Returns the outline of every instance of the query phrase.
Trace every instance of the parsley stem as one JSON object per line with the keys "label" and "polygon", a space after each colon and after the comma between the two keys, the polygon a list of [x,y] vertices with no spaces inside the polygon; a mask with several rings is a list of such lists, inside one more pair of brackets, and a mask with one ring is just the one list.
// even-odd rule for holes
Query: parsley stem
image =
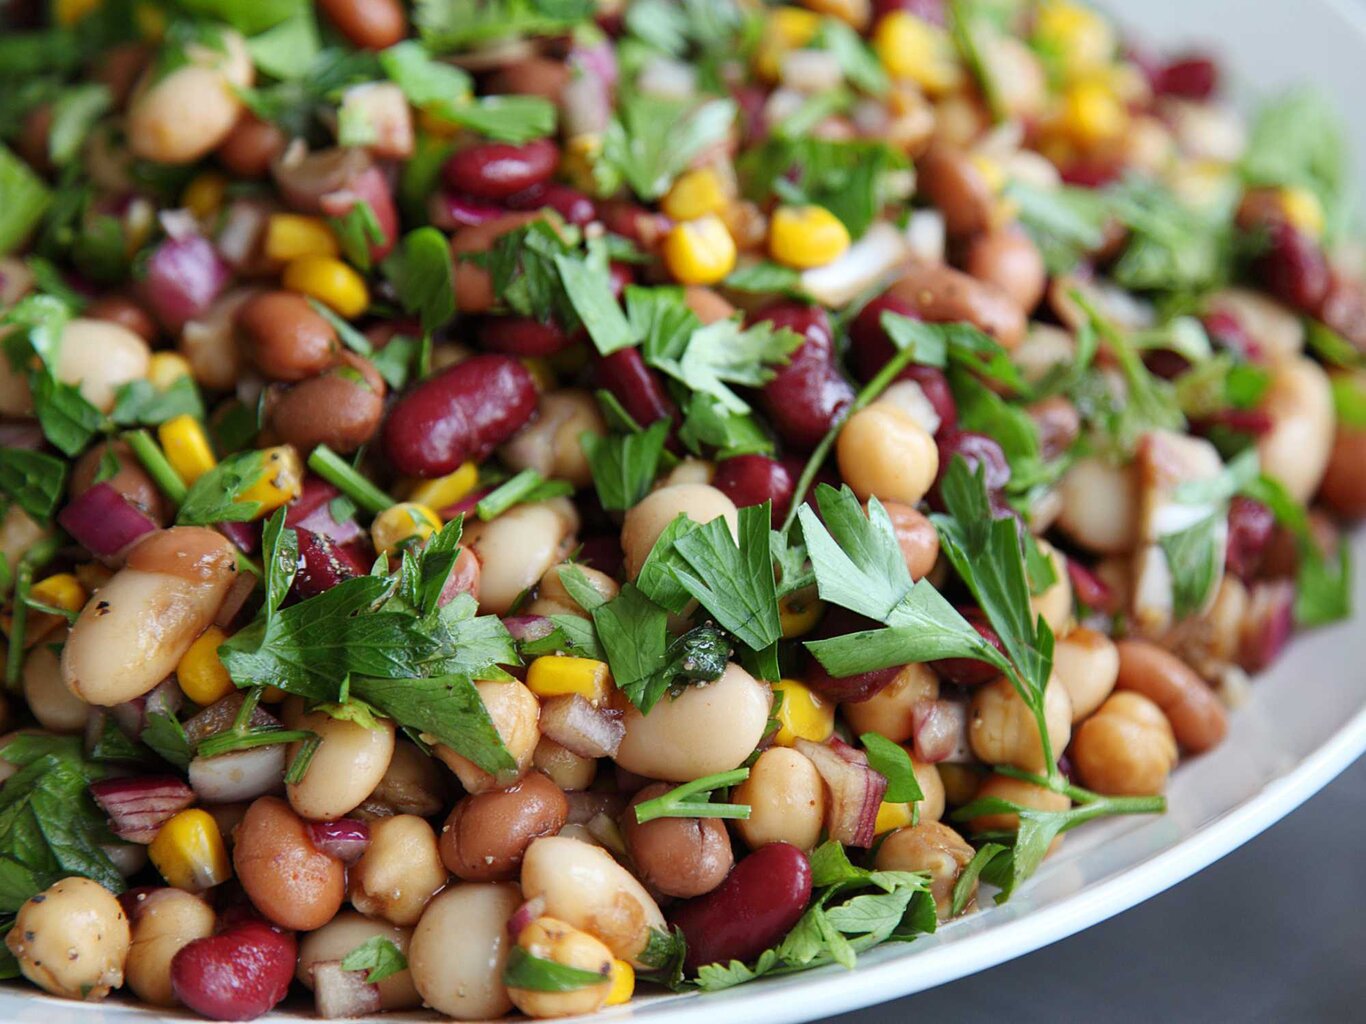
{"label": "parsley stem", "polygon": [[162,450],[145,429],[125,432],[122,436],[165,495],[177,506],[183,503],[188,492],[187,487]]}
{"label": "parsley stem", "polygon": [[528,468],[518,473],[500,485],[477,503],[475,511],[480,520],[487,521],[492,520],[515,505],[530,500],[540,500],[572,493],[572,485],[565,481],[547,480],[535,469]]}
{"label": "parsley stem", "polygon": [[[710,775],[682,785],[654,799],[642,802],[635,807],[635,815],[639,824],[666,817],[700,817],[746,819],[750,817],[750,806],[741,804],[713,804],[708,801],[711,791],[735,785],[746,780],[751,772],[748,768],[739,768],[732,771]],[[692,799],[704,794],[701,799]]]}
{"label": "parsley stem", "polygon": [[273,727],[238,732],[233,730],[209,737],[200,742],[196,749],[196,757],[212,757],[231,752],[264,746],[282,744],[306,740],[317,735],[309,730],[287,730]]}
{"label": "parsley stem", "polygon": [[5,685],[12,691],[18,684],[25,652],[24,642],[29,608],[28,598],[35,570],[52,560],[61,545],[56,537],[48,537],[34,545],[20,560],[17,568],[13,600],[13,607],[5,666]]}
{"label": "parsley stem", "polygon": [[395,504],[394,500],[359,473],[326,445],[319,445],[308,457],[308,466],[326,480],[335,486],[359,506],[373,515],[382,512]]}
{"label": "parsley stem", "polygon": [[853,415],[873,402],[915,358],[916,350],[914,346],[908,346],[895,354],[883,368],[860,390],[814,449],[797,481],[789,510],[780,530],[785,535],[794,522],[818,472],[828,456],[844,424]]}
{"label": "parsley stem", "polygon": [[997,765],[994,770],[1001,774],[1048,789],[1068,797],[1079,806],[1073,810],[1095,807],[1097,811],[1082,818],[1082,822],[1101,815],[1165,813],[1166,803],[1164,796],[1119,797],[1105,796],[1073,784],[1059,773],[1046,777],[1005,765]]}

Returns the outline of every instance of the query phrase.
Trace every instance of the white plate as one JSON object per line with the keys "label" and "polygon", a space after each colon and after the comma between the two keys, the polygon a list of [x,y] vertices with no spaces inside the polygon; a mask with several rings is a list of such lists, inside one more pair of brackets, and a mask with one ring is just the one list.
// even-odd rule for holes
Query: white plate
{"label": "white plate", "polygon": [[[762,981],[714,995],[658,998],[595,1015],[594,1021],[640,1020],[649,1024],[786,1024],[839,1013],[933,987],[1034,950],[1110,917],[1185,879],[1269,827],[1320,789],[1366,749],[1366,633],[1358,620],[1299,638],[1275,670],[1256,680],[1252,701],[1233,715],[1228,740],[1217,750],[1178,769],[1169,791],[1170,812],[1162,817],[1094,823],[1070,835],[1062,849],[1009,904],[961,920],[909,945],[884,946],[863,957],[856,972],[833,968]],[[1109,5],[1146,40],[1172,48],[1206,41],[1216,48],[1244,94],[1258,94],[1288,83],[1314,81],[1337,99],[1350,128],[1359,171],[1366,166],[1366,7],[1349,0],[1133,0]],[[139,1009],[119,1000],[89,1005],[53,999],[27,987],[0,990],[0,1020],[62,1024],[186,1019],[187,1014]],[[1355,583],[1356,607],[1366,609],[1366,572]],[[307,1007],[276,1014],[276,1020],[308,1018]],[[1366,564],[1366,535],[1355,542],[1358,564]],[[405,1013],[376,1019],[388,1022],[423,1018]]]}

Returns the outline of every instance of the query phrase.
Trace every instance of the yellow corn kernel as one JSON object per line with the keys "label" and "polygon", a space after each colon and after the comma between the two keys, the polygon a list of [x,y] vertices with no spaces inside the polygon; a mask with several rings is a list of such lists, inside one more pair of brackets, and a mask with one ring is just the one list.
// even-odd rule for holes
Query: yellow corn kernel
{"label": "yellow corn kernel", "polygon": [[635,981],[634,970],[630,963],[619,959],[614,959],[611,966],[610,977],[611,982],[605,1005],[609,1006],[627,1004],[633,996]]}
{"label": "yellow corn kernel", "polygon": [[450,474],[433,479],[419,481],[408,494],[409,500],[435,510],[441,510],[455,504],[471,492],[478,483],[478,467],[472,462],[466,462]]}
{"label": "yellow corn kernel", "polygon": [[305,255],[292,260],[286,265],[282,279],[284,288],[315,298],[344,318],[352,319],[361,315],[369,305],[369,295],[364,279],[350,266],[336,258],[316,255]]}
{"label": "yellow corn kernel", "polygon": [[325,221],[318,217],[292,213],[276,213],[268,219],[264,242],[264,254],[273,261],[285,263],[304,256],[337,257],[340,251],[335,235]]}
{"label": "yellow corn kernel", "polygon": [[216,465],[216,460],[206,433],[199,421],[189,414],[181,414],[161,424],[158,428],[158,438],[169,462],[186,484],[192,484]]}
{"label": "yellow corn kernel", "polygon": [[1315,240],[1321,237],[1325,226],[1325,218],[1322,206],[1316,194],[1302,186],[1287,186],[1279,189],[1277,198],[1284,215],[1291,225]]}
{"label": "yellow corn kernel", "polygon": [[991,191],[998,194],[1004,189],[1006,182],[1006,176],[1005,171],[1000,162],[988,156],[981,154],[974,154],[969,157],[969,162],[982,178]]}
{"label": "yellow corn kernel", "polygon": [[807,634],[820,620],[825,609],[825,604],[816,598],[815,588],[804,588],[784,597],[780,602],[780,621],[783,639],[793,639]]}
{"label": "yellow corn kernel", "polygon": [[442,521],[435,511],[426,505],[414,502],[402,502],[389,507],[375,517],[371,529],[372,541],[377,552],[387,555],[392,554],[410,542],[420,543],[442,527]]}
{"label": "yellow corn kernel", "polygon": [[192,367],[186,358],[178,353],[169,351],[154,352],[149,361],[147,378],[155,389],[163,391],[169,388],[182,378],[193,377]]}
{"label": "yellow corn kernel", "polygon": [[79,612],[87,600],[87,592],[75,575],[68,573],[58,573],[34,583],[30,589],[30,598],[49,606],[73,612]]}
{"label": "yellow corn kernel", "polygon": [[1129,119],[1128,110],[1104,81],[1087,79],[1071,84],[1064,93],[1059,125],[1062,132],[1071,141],[1083,149],[1114,141],[1122,137],[1128,128]]}
{"label": "yellow corn kernel", "polygon": [[211,626],[194,641],[181,658],[176,669],[178,684],[188,698],[200,706],[206,706],[224,698],[235,690],[233,682],[217,653],[218,647],[226,641],[227,637],[224,631],[216,626]]}
{"label": "yellow corn kernel", "polygon": [[726,277],[736,265],[737,251],[735,243],[721,219],[713,214],[698,219],[677,224],[665,236],[663,248],[664,261],[674,279],[683,284],[708,285],[717,283]]}
{"label": "yellow corn kernel", "polygon": [[260,507],[254,518],[263,518],[299,496],[302,490],[303,468],[297,451],[290,445],[283,445],[263,450],[265,455],[265,470],[253,485],[241,492],[238,497],[241,501],[258,503]]}
{"label": "yellow corn kernel", "polygon": [[861,31],[867,27],[872,15],[872,6],[869,0],[803,0],[804,6],[815,12],[836,18]]}
{"label": "yellow corn kernel", "polygon": [[880,835],[895,829],[912,826],[915,816],[913,803],[895,803],[881,802],[875,821],[875,834]]}
{"label": "yellow corn kernel", "polygon": [[775,260],[790,267],[805,269],[824,266],[834,261],[850,247],[851,240],[848,230],[840,220],[823,207],[812,205],[795,207],[780,207],[773,213],[769,227],[769,251]]}
{"label": "yellow corn kernel", "polygon": [[729,201],[720,177],[713,168],[704,167],[688,171],[678,177],[662,201],[662,208],[666,215],[676,221],[692,220],[710,214],[718,214],[724,211]]}
{"label": "yellow corn kernel", "polygon": [[945,29],[904,11],[893,11],[880,19],[874,31],[872,45],[879,60],[891,78],[913,81],[927,93],[936,96],[952,92],[963,86],[966,77],[951,37]]}
{"label": "yellow corn kernel", "polygon": [[763,32],[755,51],[755,67],[760,75],[770,80],[776,80],[780,75],[782,59],[791,50],[799,49],[810,43],[820,28],[820,17],[813,11],[784,6],[773,9],[768,15]]}
{"label": "yellow corn kernel", "polygon": [[54,7],[53,14],[58,24],[63,27],[69,27],[82,20],[101,7],[102,0],[56,0]]}
{"label": "yellow corn kernel", "polygon": [[157,832],[148,850],[151,861],[169,885],[192,892],[208,889],[227,880],[231,874],[229,861],[219,828],[211,815],[202,809],[192,808],[180,812],[165,822]]}
{"label": "yellow corn kernel", "polygon": [[1110,61],[1115,52],[1116,40],[1111,26],[1101,15],[1085,6],[1066,0],[1049,0],[1038,8],[1035,14],[1034,40],[1041,50],[1058,62],[1067,78],[1071,78],[1093,71]]}
{"label": "yellow corn kernel", "polygon": [[772,685],[775,693],[781,694],[781,700],[776,712],[779,728],[774,738],[775,744],[791,747],[799,737],[819,744],[829,738],[834,731],[835,706],[798,681],[789,679],[783,679]]}
{"label": "yellow corn kernel", "polygon": [[526,685],[537,697],[546,698],[576,694],[595,704],[601,703],[610,694],[611,682],[609,667],[605,662],[593,659],[550,655],[536,658],[530,665],[527,672]]}
{"label": "yellow corn kernel", "polygon": [[221,209],[229,180],[222,174],[212,171],[205,171],[195,176],[186,187],[181,196],[181,204],[198,219],[203,220],[210,218]]}
{"label": "yellow corn kernel", "polygon": [[581,133],[570,138],[565,145],[559,170],[568,182],[575,187],[588,192],[596,192],[597,188],[594,169],[603,147],[602,135],[598,133]]}

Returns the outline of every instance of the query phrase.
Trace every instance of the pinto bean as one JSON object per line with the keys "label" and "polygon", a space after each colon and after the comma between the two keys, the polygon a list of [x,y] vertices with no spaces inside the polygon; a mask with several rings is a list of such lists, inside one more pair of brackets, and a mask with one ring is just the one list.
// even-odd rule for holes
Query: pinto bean
{"label": "pinto bean", "polygon": [[1020,227],[1010,227],[979,234],[968,246],[963,266],[972,277],[996,286],[1011,299],[1018,308],[1028,313],[1040,303],[1046,287],[1047,274],[1041,252],[1031,238]]}
{"label": "pinto bean", "polygon": [[722,882],[735,862],[725,825],[717,818],[661,818],[641,824],[636,819],[634,808],[642,802],[665,794],[674,787],[661,782],[644,788],[635,795],[621,818],[621,831],[636,874],[651,890],[673,897],[690,898],[709,892]]}
{"label": "pinto bean", "polygon": [[320,0],[319,5],[327,19],[356,47],[369,50],[381,50],[399,43],[407,34],[408,24],[403,5],[397,0]]}
{"label": "pinto bean", "polygon": [[568,818],[568,804],[563,792],[545,775],[532,771],[511,787],[468,796],[457,803],[442,828],[439,843],[441,858],[447,869],[461,879],[478,882],[509,881],[518,878],[525,849],[537,838],[558,833]]}
{"label": "pinto bean", "polygon": [[905,303],[919,319],[937,323],[967,321],[990,335],[1007,349],[1014,349],[1025,337],[1027,322],[1023,311],[1008,294],[996,286],[945,266],[924,264],[913,267],[888,288],[888,295]]}
{"label": "pinto bean", "polygon": [[895,501],[885,501],[883,506],[893,527],[905,563],[912,580],[916,581],[928,575],[934,567],[939,555],[939,541],[937,531],[926,516],[911,506]]}
{"label": "pinto bean", "polygon": [[415,744],[401,740],[396,743],[389,766],[381,780],[364,802],[363,807],[373,812],[381,811],[391,814],[412,814],[422,817],[432,817],[445,806],[445,788],[443,775],[435,759],[422,752]]}
{"label": "pinto bean", "polygon": [[91,597],[73,625],[62,655],[62,674],[71,691],[93,705],[112,706],[141,696],[169,675],[194,640],[208,627],[236,577],[236,560],[231,542],[215,531],[200,527],[176,527],[146,535],[129,553],[124,567]]}
{"label": "pinto bean", "polygon": [[955,237],[972,235],[985,231],[990,227],[995,206],[995,198],[987,178],[964,152],[947,146],[935,145],[917,163],[917,187],[943,215],[948,233]]}
{"label": "pinto bean", "polygon": [[1227,731],[1227,714],[1214,693],[1194,671],[1176,656],[1155,644],[1141,640],[1118,641],[1119,667],[1116,689],[1123,691],[1134,691],[1153,701],[1166,715],[1178,744],[1192,753],[1200,753],[1219,744]]}
{"label": "pinto bean", "polygon": [[1307,502],[1323,479],[1332,450],[1335,421],[1331,386],[1327,375],[1317,363],[1303,356],[1277,365],[1272,370],[1271,383],[1260,408],[1271,417],[1271,429],[1257,438],[1257,448],[1263,472],[1281,482],[1298,502]]}
{"label": "pinto bean", "polygon": [[86,318],[114,323],[131,331],[149,343],[154,342],[160,330],[155,321],[145,308],[126,296],[115,294],[107,294],[84,308]]}
{"label": "pinto bean", "polygon": [[875,861],[877,870],[927,872],[930,877],[930,893],[934,900],[938,917],[942,920],[950,916],[954,888],[963,870],[972,859],[975,851],[954,829],[937,821],[922,821],[918,825],[893,831],[879,846]]}
{"label": "pinto bean", "polygon": [[521,595],[532,588],[550,568],[568,556],[577,527],[577,517],[572,508],[554,502],[520,505],[487,523],[470,523],[463,538],[480,562],[479,597],[481,610],[493,614],[506,614]]}
{"label": "pinto bean", "polygon": [[386,388],[382,377],[369,360],[350,352],[342,352],[335,366],[288,388],[267,404],[268,420],[281,442],[290,444],[302,451],[310,451],[322,443],[343,454],[350,453],[369,442],[378,431],[383,414]]}
{"label": "pinto bean", "polygon": [[244,111],[234,126],[215,151],[216,160],[233,175],[240,178],[257,179],[265,177],[269,173],[271,165],[283,153],[287,140],[282,130],[273,123],[260,118],[248,111]]}
{"label": "pinto bean", "polygon": [[314,848],[304,823],[282,799],[264,795],[252,803],[235,832],[233,860],[238,878],[249,899],[261,914],[282,927],[308,931],[320,927],[334,917],[345,897],[345,870],[341,861]]}
{"label": "pinto bean", "polygon": [[318,374],[335,362],[341,349],[336,332],[328,321],[313,308],[304,296],[286,290],[258,293],[245,301],[237,310],[235,322],[245,353],[267,378],[295,383]]}

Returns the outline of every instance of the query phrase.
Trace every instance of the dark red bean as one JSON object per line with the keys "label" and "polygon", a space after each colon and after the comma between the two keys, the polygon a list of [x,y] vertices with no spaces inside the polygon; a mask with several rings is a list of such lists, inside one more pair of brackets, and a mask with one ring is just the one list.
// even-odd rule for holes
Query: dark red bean
{"label": "dark red bean", "polygon": [[1002,447],[994,438],[972,431],[955,430],[940,433],[937,439],[939,452],[939,471],[931,497],[931,504],[938,506],[938,486],[956,455],[961,456],[975,476],[980,468],[984,470],[985,485],[989,495],[996,496],[1001,492],[1010,480],[1010,467]]}
{"label": "dark red bean", "polygon": [[572,340],[569,334],[557,324],[529,317],[507,316],[486,318],[478,327],[478,340],[481,347],[491,351],[518,357],[541,357],[555,354],[569,346]]}
{"label": "dark red bean", "polygon": [[434,226],[446,231],[452,231],[462,227],[475,226],[496,220],[506,215],[507,211],[503,205],[448,191],[440,191],[432,194],[427,203],[428,214]]}
{"label": "dark red bean", "polygon": [[213,1020],[238,1021],[254,1019],[274,1008],[287,994],[294,973],[297,947],[293,933],[278,930],[258,919],[249,919],[235,924],[215,935],[190,942],[175,955],[171,963],[172,991],[182,1003],[197,1014]]}
{"label": "dark red bean", "polygon": [[913,381],[919,385],[926,399],[934,409],[940,421],[936,436],[954,432],[958,422],[958,413],[954,397],[945,373],[936,367],[919,364],[910,364],[898,376],[896,381]]}
{"label": "dark red bean", "polygon": [[537,397],[532,377],[519,361],[505,355],[486,354],[469,358],[424,381],[401,397],[390,411],[383,430],[384,449],[394,469],[409,476],[436,477],[453,471],[465,461],[481,461],[527,422],[536,411]]}
{"label": "dark red bean", "polygon": [[[944,681],[966,687],[985,685],[1000,675],[1000,671],[990,663],[968,658],[952,658],[929,662],[930,666]],[[966,607],[957,609],[974,629],[1003,654],[1006,652],[999,637],[987,621],[985,616],[977,607]]]}
{"label": "dark red bean", "polygon": [[337,544],[346,544],[367,536],[354,515],[339,523],[333,515],[331,504],[341,494],[336,487],[319,477],[309,473],[304,478],[300,497],[287,507],[285,525],[292,528],[302,528],[327,537]]}
{"label": "dark red bean", "polygon": [[513,210],[533,210],[547,208],[554,209],[567,223],[583,226],[597,219],[598,213],[596,204],[590,196],[569,186],[553,182],[546,182],[509,197],[506,205]]}
{"label": "dark red bean", "polygon": [[1209,56],[1195,54],[1178,58],[1162,66],[1157,72],[1152,83],[1155,92],[1161,96],[1170,96],[1197,101],[1208,100],[1218,89],[1219,73],[1216,63]]}
{"label": "dark red bean", "polygon": [[599,215],[607,230],[626,238],[648,250],[660,241],[672,224],[667,217],[630,202],[610,201],[600,206]]}
{"label": "dark red bean", "polygon": [[760,454],[748,454],[726,459],[718,463],[712,485],[726,494],[738,508],[761,504],[765,501],[772,501],[772,517],[775,524],[780,523],[787,514],[792,499],[796,481],[789,469],[781,462]]}
{"label": "dark red bean", "polygon": [[1119,179],[1124,170],[1123,164],[1115,160],[1082,159],[1070,161],[1059,168],[1064,183],[1080,187],[1096,189],[1112,184]]}
{"label": "dark red bean", "polygon": [[881,325],[882,312],[891,312],[916,320],[921,319],[911,305],[890,294],[884,294],[870,301],[853,320],[850,326],[850,345],[849,356],[851,369],[858,381],[865,382],[872,378],[895,354],[896,348]]}
{"label": "dark red bean", "polygon": [[654,371],[647,367],[638,349],[627,348],[598,359],[594,368],[595,384],[610,391],[638,424],[644,427],[662,418],[676,419],[677,408],[668,396]]}
{"label": "dark red bean", "polygon": [[[841,702],[866,700],[890,685],[900,668],[892,667],[845,677],[833,677],[812,657],[808,657],[806,669],[801,677],[809,687],[831,701]],[[808,639],[817,640],[879,628],[881,623],[832,604]]]}
{"label": "dark red bean", "polygon": [[581,541],[577,561],[582,564],[615,577],[619,575],[624,562],[624,556],[620,543],[620,533],[610,533],[586,537]]}
{"label": "dark red bean", "polygon": [[804,338],[803,343],[790,355],[788,364],[777,368],[774,378],[765,385],[762,392],[763,404],[780,437],[792,447],[806,451],[819,443],[854,397],[853,387],[835,370],[833,335],[828,316],[822,307],[783,303],[760,312],[752,318],[755,322],[769,321],[774,327],[790,329]]}
{"label": "dark red bean", "polygon": [[253,554],[260,549],[261,539],[261,530],[259,524],[246,522],[223,522],[216,525],[218,529],[222,533],[240,549],[247,554]]}
{"label": "dark red bean", "polygon": [[1228,538],[1226,550],[1226,563],[1228,570],[1245,582],[1249,582],[1257,573],[1276,526],[1275,518],[1269,507],[1258,501],[1242,496],[1236,496],[1231,500],[1228,516]]}
{"label": "dark red bean", "polygon": [[546,138],[518,146],[505,143],[484,143],[458,151],[449,158],[443,168],[444,179],[450,187],[481,199],[503,200],[545,182],[554,174],[559,158],[559,150],[555,143]]}
{"label": "dark red bean", "polygon": [[609,262],[609,285],[615,298],[620,299],[626,287],[635,282],[636,278],[635,268],[631,264],[619,261]]}
{"label": "dark red bean", "polygon": [[694,970],[702,965],[733,960],[749,961],[781,939],[805,912],[811,895],[812,879],[809,861],[802,851],[787,843],[772,843],[757,850],[736,864],[722,884],[706,895],[676,905],[669,915],[670,922],[683,931],[687,944],[687,967]]}
{"label": "dark red bean", "polygon": [[1268,292],[1302,312],[1315,314],[1327,296],[1330,285],[1330,271],[1322,251],[1314,240],[1286,221],[1276,221],[1264,226],[1267,233],[1267,248],[1254,259],[1252,266],[1254,274]]}
{"label": "dark red bean", "polygon": [[303,528],[296,528],[300,562],[292,590],[300,599],[316,596],[345,580],[365,575],[371,565],[363,558],[364,546],[356,541],[341,545],[326,535]]}

